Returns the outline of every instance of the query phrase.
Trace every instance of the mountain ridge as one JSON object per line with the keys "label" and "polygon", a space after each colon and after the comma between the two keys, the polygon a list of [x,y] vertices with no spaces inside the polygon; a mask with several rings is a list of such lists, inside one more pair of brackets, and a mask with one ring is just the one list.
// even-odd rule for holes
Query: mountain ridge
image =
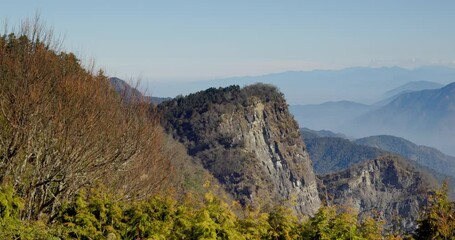
{"label": "mountain ridge", "polygon": [[455,134],[455,83],[452,83],[438,89],[425,90],[403,94],[388,104],[378,109],[369,112],[355,119],[346,129],[351,129],[351,131],[346,133],[356,136],[363,136],[383,134],[403,137],[417,143],[438,148],[444,152],[450,154],[454,154],[455,144],[453,137]]}
{"label": "mountain ridge", "polygon": [[444,85],[439,83],[427,81],[412,81],[398,87],[390,90],[384,93],[384,96],[389,97],[396,96],[404,93],[418,91],[430,89],[435,89],[443,87]]}

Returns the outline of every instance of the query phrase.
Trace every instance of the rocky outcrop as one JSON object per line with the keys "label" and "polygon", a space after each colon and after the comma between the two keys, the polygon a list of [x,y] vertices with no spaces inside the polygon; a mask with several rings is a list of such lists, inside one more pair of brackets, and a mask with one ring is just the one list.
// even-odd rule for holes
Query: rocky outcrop
{"label": "rocky outcrop", "polygon": [[290,114],[282,94],[278,92],[276,88],[266,85],[259,84],[240,89],[237,85],[227,88],[211,89],[163,103],[159,107],[163,114],[163,125],[174,137],[186,145],[190,154],[199,159],[204,166],[217,178],[234,197],[244,204],[249,204],[263,207],[282,202],[294,202],[293,206],[296,212],[308,215],[313,215],[320,205],[315,176],[312,169],[312,165],[304,144],[300,137],[298,126]]}
{"label": "rocky outcrop", "polygon": [[361,163],[341,172],[331,174],[319,177],[321,181],[320,190],[321,198],[326,199],[328,204],[347,205],[358,209],[361,216],[374,215],[380,215],[386,222],[386,227],[396,230],[412,231],[416,225],[416,221],[430,191],[435,187],[436,181],[406,161],[406,160],[396,156],[385,156],[377,159]]}

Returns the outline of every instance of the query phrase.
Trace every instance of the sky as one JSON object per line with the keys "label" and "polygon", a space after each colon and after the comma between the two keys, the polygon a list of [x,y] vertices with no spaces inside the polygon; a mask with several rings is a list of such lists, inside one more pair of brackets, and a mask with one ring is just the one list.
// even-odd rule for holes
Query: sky
{"label": "sky", "polygon": [[438,65],[455,66],[455,1],[421,1],[417,0],[349,1],[295,1],[243,0],[217,1],[213,0],[119,1],[109,0],[90,1],[32,0],[28,1],[14,0],[1,0],[0,5],[0,21],[7,22],[9,26],[17,25],[20,21],[39,13],[41,20],[63,39],[65,48],[76,53],[82,60],[94,59],[98,67],[103,68],[108,75],[128,79],[141,79],[145,81],[190,81],[263,74],[292,70],[337,69],[358,66],[398,66],[410,68],[426,65]]}

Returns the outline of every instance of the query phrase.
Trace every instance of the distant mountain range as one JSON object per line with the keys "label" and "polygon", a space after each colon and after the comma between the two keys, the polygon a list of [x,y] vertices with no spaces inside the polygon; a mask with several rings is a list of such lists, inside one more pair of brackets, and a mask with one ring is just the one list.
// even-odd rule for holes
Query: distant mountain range
{"label": "distant mountain range", "polygon": [[431,82],[411,82],[385,93],[384,97],[395,93],[399,93],[380,102],[372,105],[367,105],[348,101],[330,102],[314,105],[291,105],[290,109],[301,127],[306,127],[320,130],[324,129],[342,133],[357,138],[374,135],[390,135],[403,137],[418,143],[437,148],[448,154],[455,154],[455,118],[455,82],[439,88],[416,91],[410,90],[425,87],[434,88],[440,84]]}
{"label": "distant mountain range", "polygon": [[261,82],[275,85],[283,92],[289,104],[296,105],[316,104],[329,101],[340,101],[345,100],[370,104],[378,101],[384,98],[383,93],[390,90],[412,81],[431,81],[444,84],[454,81],[455,77],[455,68],[431,66],[412,69],[407,69],[396,67],[385,67],[379,68],[361,67],[349,68],[338,70],[291,71],[258,76],[237,77],[214,80],[187,82],[153,82],[147,87],[160,96],[174,97],[178,95],[185,95],[212,87],[224,87],[232,85],[236,85],[243,86]]}
{"label": "distant mountain range", "polygon": [[402,94],[390,103],[378,109],[369,112],[356,118],[351,124],[346,126],[343,132],[357,137],[382,134],[400,136],[418,143],[427,145],[438,148],[446,153],[455,154],[455,82],[438,89],[426,90],[407,93]]}
{"label": "distant mountain range", "polygon": [[329,129],[335,131],[344,131],[344,127],[358,117],[370,111],[375,110],[388,104],[403,94],[421,90],[442,88],[441,87],[445,86],[439,83],[424,81],[413,81],[404,84],[398,87],[383,93],[383,99],[374,103],[369,105],[351,101],[331,101],[318,104],[296,105],[291,105],[290,110],[299,123],[301,127],[307,127],[313,129]]}

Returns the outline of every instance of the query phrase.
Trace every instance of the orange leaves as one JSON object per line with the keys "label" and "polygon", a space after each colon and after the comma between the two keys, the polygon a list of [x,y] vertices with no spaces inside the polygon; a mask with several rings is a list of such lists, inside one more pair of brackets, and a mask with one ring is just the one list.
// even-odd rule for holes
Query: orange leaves
{"label": "orange leaves", "polygon": [[0,181],[6,180],[2,176],[9,176],[14,186],[25,200],[24,218],[35,218],[44,212],[51,214],[61,202],[75,194],[81,187],[90,185],[98,181],[104,181],[111,187],[119,191],[133,189],[132,195],[151,195],[169,174],[169,159],[162,155],[162,132],[156,116],[150,113],[148,107],[142,103],[126,103],[113,91],[107,78],[101,74],[96,76],[82,67],[73,53],[58,53],[42,42],[48,41],[51,36],[43,35],[44,40],[32,36],[35,30],[32,25],[29,32],[18,37],[0,37],[0,110],[2,124],[0,128]]}

